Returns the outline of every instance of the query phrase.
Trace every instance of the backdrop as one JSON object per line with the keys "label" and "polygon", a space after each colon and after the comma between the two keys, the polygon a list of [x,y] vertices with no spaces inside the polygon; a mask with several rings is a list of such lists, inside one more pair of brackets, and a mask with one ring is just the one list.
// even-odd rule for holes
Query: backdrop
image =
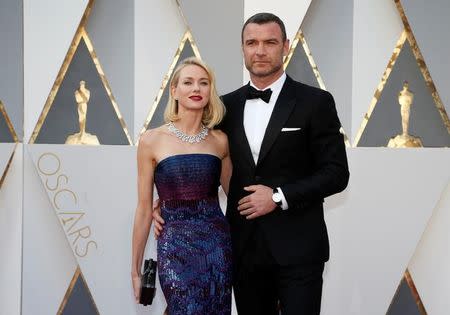
{"label": "backdrop", "polygon": [[[327,199],[325,213],[331,245],[331,257],[325,268],[322,310],[323,315],[374,314],[447,314],[449,309],[450,271],[450,124],[448,114],[450,107],[450,37],[449,2],[445,0],[422,1],[404,0],[231,0],[127,0],[0,0],[0,226],[0,315],[63,314],[163,314],[166,304],[160,288],[152,307],[136,306],[133,301],[130,279],[131,235],[136,198],[136,144],[141,133],[162,123],[162,113],[168,97],[167,84],[177,63],[185,57],[195,55],[206,61],[215,70],[220,94],[239,88],[248,78],[242,62],[240,36],[242,23],[255,12],[268,11],[279,15],[285,22],[291,47],[285,62],[286,72],[295,79],[330,91],[334,96],[346,141],[351,175],[350,184],[345,192]],[[424,147],[412,149],[387,149],[388,139],[402,132],[398,94],[406,80],[414,96],[410,117],[410,134],[421,138]],[[76,92],[82,79],[90,92],[86,119],[88,132],[97,136],[101,145],[91,146],[64,145],[66,137],[78,131]],[[155,240],[150,236],[146,256],[155,256]]]}

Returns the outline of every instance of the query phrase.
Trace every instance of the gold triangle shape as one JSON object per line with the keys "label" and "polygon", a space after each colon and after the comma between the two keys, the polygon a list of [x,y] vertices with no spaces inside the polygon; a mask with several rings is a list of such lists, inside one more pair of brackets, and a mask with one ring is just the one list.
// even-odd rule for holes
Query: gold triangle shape
{"label": "gold triangle shape", "polygon": [[0,113],[4,118],[14,142],[19,142],[17,135],[15,131],[12,123],[8,115],[7,115],[5,107],[1,100],[0,101]]}
{"label": "gold triangle shape", "polygon": [[17,142],[14,146],[14,148],[6,166],[5,170],[3,172],[2,176],[0,178],[0,188],[1,190],[4,181],[6,177],[13,159],[15,152],[15,151],[17,147]]}
{"label": "gold triangle shape", "polygon": [[417,61],[419,67],[425,80],[427,86],[430,90],[434,101],[437,108],[446,127],[449,134],[450,134],[450,120],[445,108],[439,95],[430,73],[424,59],[411,28],[403,8],[401,4],[400,0],[395,0],[396,5],[399,12],[406,31],[407,37],[412,49],[414,55]]}
{"label": "gold triangle shape", "polygon": [[287,55],[285,58],[283,66],[285,71],[299,43],[301,43],[303,49],[307,57],[312,70],[321,89],[326,90],[324,82],[316,64],[313,57],[305,38],[301,28],[299,28],[294,39],[293,40],[291,46]]}
{"label": "gold triangle shape", "polygon": [[56,314],[58,315],[62,315],[67,305],[67,303],[78,280],[81,277],[82,280],[89,293],[89,296],[95,308],[96,312],[96,314],[100,315],[96,304],[94,300],[87,284],[79,266],[78,265],[70,283]]}
{"label": "gold triangle shape", "polygon": [[405,29],[401,34],[399,39],[397,42],[392,55],[384,72],[381,79],[380,83],[379,83],[372,99],[367,112],[364,116],[364,118],[353,142],[353,146],[357,147],[360,140],[369,120],[370,120],[372,114],[380,97],[390,75],[407,38]]}
{"label": "gold triangle shape", "polygon": [[386,84],[390,74],[401,51],[404,46],[405,41],[408,40],[417,63],[427,86],[431,93],[435,105],[439,112],[443,122],[449,134],[450,134],[450,120],[438,93],[417,43],[401,4],[399,0],[394,0],[404,25],[404,29],[399,38],[394,49],[393,53],[383,74],[380,82],[375,92],[370,104],[367,112],[364,117],[359,129],[353,142],[354,147],[358,146],[358,144],[361,138],[373,112]]}
{"label": "gold triangle shape", "polygon": [[411,291],[419,310],[421,315],[427,315],[424,305],[421,299],[413,280],[411,275],[408,269],[406,269],[404,276],[409,288],[410,288]]}
{"label": "gold triangle shape", "polygon": [[92,43],[85,28],[94,4],[95,0],[89,0],[86,8],[64,60],[53,86],[50,92],[46,102],[31,136],[29,143],[34,143],[46,118],[64,78],[74,56],[80,42],[83,39],[87,47],[94,64],[105,89],[119,121],[128,141],[129,144],[133,144],[125,122],[121,114],[118,106],[97,56]]}
{"label": "gold triangle shape", "polygon": [[0,178],[0,190],[6,177],[13,159],[17,145],[19,141],[16,133],[13,127],[12,123],[7,114],[4,105],[0,99],[0,113],[4,118],[12,137],[15,143],[14,148],[12,151],[11,155],[3,172]]}
{"label": "gold triangle shape", "polygon": [[423,303],[418,292],[411,275],[408,269],[407,268],[398,286],[393,298],[392,299],[386,314],[390,314],[389,313],[396,298],[399,293],[401,284],[403,280],[403,278],[406,282],[416,303],[418,309],[420,313],[420,315],[427,315],[427,313]]}
{"label": "gold triangle shape", "polygon": [[[301,28],[299,28],[294,39],[293,40],[291,46],[283,64],[284,70],[286,70],[297,47],[299,43],[300,43],[308,59],[308,61],[315,76],[320,88],[324,90],[327,90],[324,82],[318,68],[317,64],[316,64],[310,49],[307,43]],[[344,137],[344,140],[346,147],[351,147],[351,144],[347,135],[341,125],[340,132]]]}
{"label": "gold triangle shape", "polygon": [[178,48],[177,49],[174,57],[167,73],[164,77],[160,88],[157,95],[154,100],[146,119],[137,139],[136,140],[136,145],[138,142],[140,137],[147,129],[155,112],[157,107],[161,106],[160,101],[167,86],[177,63],[180,57],[186,43],[186,41],[189,41],[194,53],[197,58],[201,59],[200,53],[191,33],[190,29],[187,29],[182,38]]}

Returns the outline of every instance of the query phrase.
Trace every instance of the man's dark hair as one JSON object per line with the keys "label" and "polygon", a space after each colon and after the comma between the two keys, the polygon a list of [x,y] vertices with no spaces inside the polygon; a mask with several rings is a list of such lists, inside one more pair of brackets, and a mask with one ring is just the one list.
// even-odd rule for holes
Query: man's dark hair
{"label": "man's dark hair", "polygon": [[264,13],[262,13],[258,13],[250,17],[244,24],[242,28],[241,35],[241,40],[243,43],[243,35],[245,27],[250,23],[254,23],[260,25],[269,23],[273,22],[279,25],[279,26],[281,30],[283,43],[287,39],[285,26],[282,20],[277,16],[271,13],[262,12]]}

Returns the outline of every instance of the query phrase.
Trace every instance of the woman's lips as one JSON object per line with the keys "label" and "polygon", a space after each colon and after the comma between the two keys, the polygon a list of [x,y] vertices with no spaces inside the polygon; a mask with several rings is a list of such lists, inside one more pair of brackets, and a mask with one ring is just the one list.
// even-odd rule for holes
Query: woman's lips
{"label": "woman's lips", "polygon": [[188,97],[192,100],[197,101],[201,101],[203,98],[200,96],[190,96],[192,97]]}

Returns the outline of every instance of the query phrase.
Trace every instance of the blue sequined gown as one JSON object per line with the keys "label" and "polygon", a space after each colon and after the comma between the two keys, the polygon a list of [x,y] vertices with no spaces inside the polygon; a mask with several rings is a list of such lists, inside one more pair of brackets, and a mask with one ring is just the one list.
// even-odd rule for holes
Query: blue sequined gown
{"label": "blue sequined gown", "polygon": [[161,213],[165,223],[162,233],[158,240],[158,264],[159,280],[167,302],[169,315],[227,315],[231,314],[231,241],[228,223],[220,208],[218,198],[218,191],[221,169],[221,161],[217,156],[209,154],[179,154],[164,159],[157,164],[155,171],[155,182],[161,203]]}

